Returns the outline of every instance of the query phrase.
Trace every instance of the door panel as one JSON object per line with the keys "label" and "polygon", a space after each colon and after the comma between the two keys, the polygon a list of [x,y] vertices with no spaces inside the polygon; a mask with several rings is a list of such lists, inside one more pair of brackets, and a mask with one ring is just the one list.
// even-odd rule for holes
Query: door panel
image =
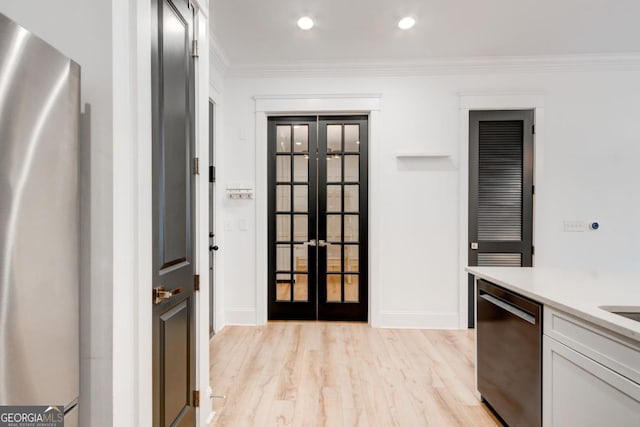
{"label": "door panel", "polygon": [[269,118],[270,161],[269,166],[270,193],[269,198],[269,239],[270,243],[269,266],[269,319],[284,319],[367,320],[367,244],[367,160],[366,156],[368,139],[367,118],[361,116],[349,117]]}
{"label": "door panel", "polygon": [[162,351],[165,359],[162,364],[164,383],[163,391],[165,404],[164,413],[165,420],[175,420],[181,417],[182,413],[187,410],[190,405],[190,385],[188,377],[182,373],[190,371],[189,365],[190,317],[190,308],[186,299],[160,316]]}
{"label": "door panel", "polygon": [[316,318],[316,280],[315,247],[309,244],[310,240],[316,239],[315,221],[316,217],[316,193],[315,178],[317,171],[315,156],[317,141],[317,127],[315,118],[301,117],[297,118],[269,119],[268,134],[270,160],[269,165],[269,212],[269,240],[270,244],[269,259],[269,319],[295,319],[308,320]]}
{"label": "door panel", "polygon": [[368,127],[367,116],[348,116],[346,117],[321,117],[319,121],[318,170],[318,233],[321,243],[318,249],[318,320],[343,320],[366,321],[368,312],[367,263],[367,173]]}
{"label": "door panel", "polygon": [[[532,265],[533,241],[533,110],[515,111],[471,111],[469,118],[469,231],[468,266],[496,266],[527,267]],[[473,276],[469,275],[468,283],[469,299],[468,323],[470,327],[474,327],[474,285]]]}
{"label": "door panel", "polygon": [[195,343],[193,307],[194,279],[193,252],[193,199],[194,177],[192,170],[193,148],[193,72],[191,52],[192,26],[192,13],[184,0],[153,0],[152,88],[153,104],[153,269],[153,426],[194,426],[195,418],[191,398],[195,383]]}

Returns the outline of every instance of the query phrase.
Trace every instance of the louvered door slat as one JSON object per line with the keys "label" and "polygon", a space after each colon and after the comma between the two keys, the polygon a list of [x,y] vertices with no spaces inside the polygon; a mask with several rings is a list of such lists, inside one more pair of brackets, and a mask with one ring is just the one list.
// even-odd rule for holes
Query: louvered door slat
{"label": "louvered door slat", "polygon": [[478,231],[478,240],[503,241],[517,241],[522,239],[522,190],[523,178],[522,174],[523,158],[523,122],[519,120],[507,121],[480,121],[479,126],[479,176],[477,223]]}

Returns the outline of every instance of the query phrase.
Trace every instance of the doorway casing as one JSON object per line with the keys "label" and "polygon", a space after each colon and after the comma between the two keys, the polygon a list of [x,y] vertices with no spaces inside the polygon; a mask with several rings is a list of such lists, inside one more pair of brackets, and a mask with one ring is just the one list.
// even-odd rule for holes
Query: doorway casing
{"label": "doorway casing", "polygon": [[[256,325],[266,325],[268,314],[268,177],[267,171],[268,153],[267,128],[269,116],[284,115],[337,115],[366,114],[369,118],[369,220],[368,238],[370,242],[375,242],[375,230],[380,230],[379,217],[371,207],[378,199],[376,195],[379,185],[374,173],[378,168],[380,147],[377,139],[381,104],[381,94],[326,94],[324,95],[276,95],[254,96],[255,105],[256,145],[256,187],[255,191],[256,219]],[[378,310],[380,286],[377,281],[380,276],[376,270],[380,264],[379,252],[374,244],[369,244],[369,322],[373,327],[378,325]]]}
{"label": "doorway casing", "polygon": [[[544,116],[544,94],[537,92],[499,92],[495,93],[463,93],[459,95],[460,127],[459,154],[460,158],[459,169],[459,275],[458,281],[459,311],[459,326],[462,330],[467,327],[468,289],[468,278],[466,270],[468,253],[468,210],[469,188],[469,112],[475,110],[533,110],[535,127],[534,142],[534,161],[533,182],[536,189],[534,197],[533,212],[533,244],[536,244],[538,234],[536,226],[539,222],[541,211],[541,198],[537,195],[544,194],[543,172],[544,134],[545,127]],[[536,255],[532,263],[536,265]]]}

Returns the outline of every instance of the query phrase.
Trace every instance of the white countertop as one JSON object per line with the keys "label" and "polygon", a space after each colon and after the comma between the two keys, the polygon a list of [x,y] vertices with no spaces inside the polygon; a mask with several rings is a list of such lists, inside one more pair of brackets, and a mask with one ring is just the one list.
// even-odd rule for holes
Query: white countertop
{"label": "white countertop", "polygon": [[602,310],[599,306],[631,306],[640,307],[640,275],[627,273],[595,272],[555,269],[499,267],[467,267],[467,271],[476,276],[482,278],[544,304],[568,313],[640,342],[640,323]]}

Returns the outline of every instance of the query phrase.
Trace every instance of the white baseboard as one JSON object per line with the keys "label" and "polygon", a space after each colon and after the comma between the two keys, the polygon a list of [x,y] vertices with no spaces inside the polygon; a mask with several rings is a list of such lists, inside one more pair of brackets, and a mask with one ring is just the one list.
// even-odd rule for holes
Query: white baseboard
{"label": "white baseboard", "polygon": [[225,311],[225,318],[224,325],[244,325],[253,326],[257,325],[256,318],[256,310],[253,308],[227,308]]}
{"label": "white baseboard", "polygon": [[381,311],[378,316],[378,323],[377,327],[384,328],[413,329],[459,329],[459,316],[457,312],[440,312],[418,311]]}

